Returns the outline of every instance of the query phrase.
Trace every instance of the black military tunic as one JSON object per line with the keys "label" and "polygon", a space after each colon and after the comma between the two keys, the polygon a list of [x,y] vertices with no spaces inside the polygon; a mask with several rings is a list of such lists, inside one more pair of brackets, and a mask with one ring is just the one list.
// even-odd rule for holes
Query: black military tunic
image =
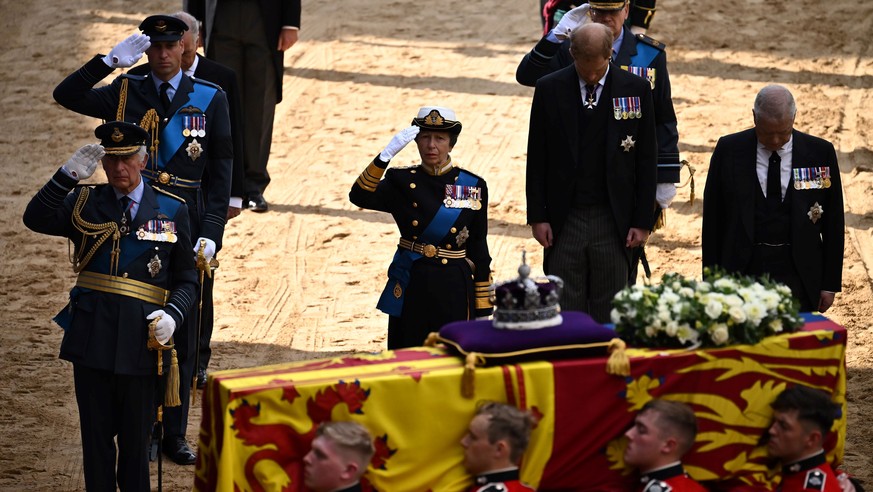
{"label": "black military tunic", "polygon": [[391,213],[401,233],[401,242],[388,273],[389,280],[377,307],[391,316],[389,323],[388,349],[422,345],[429,332],[437,331],[446,323],[490,315],[492,311],[488,290],[491,282],[490,257],[486,240],[488,195],[486,182],[481,178],[452,165],[442,175],[432,175],[429,167],[421,166],[386,169],[387,163],[381,161],[377,156],[352,186],[349,196],[352,202],[359,207]]}
{"label": "black military tunic", "polygon": [[[224,92],[214,84],[183,75],[168,112],[163,110],[152,76],[120,75],[110,85],[97,88],[92,87],[113,71],[98,55],[59,84],[53,94],[56,101],[63,106],[78,113],[110,121],[123,120],[148,128],[143,118],[151,109],[158,116],[161,131],[174,124],[181,125],[171,133],[182,141],[178,148],[166,160],[165,166],[158,168],[157,156],[152,155],[143,174],[147,181],[157,181],[160,186],[185,199],[189,209],[193,238],[206,237],[216,242],[216,250],[220,250],[230,196],[233,153],[228,106]],[[171,141],[165,133],[159,136],[158,154],[162,145],[167,153]],[[196,102],[197,93],[205,93],[204,103]],[[127,85],[126,97],[120,100],[123,84]],[[208,180],[209,186],[201,189],[200,183]],[[166,183],[161,178],[161,172],[166,173]],[[189,135],[181,134],[187,126]],[[122,116],[118,118],[120,105]]]}
{"label": "black military tunic", "polygon": [[[158,354],[147,349],[149,314],[161,308],[176,321],[177,335],[184,334],[182,322],[196,296],[197,278],[192,254],[187,207],[180,199],[159,192],[145,185],[137,213],[132,222],[131,232],[115,241],[110,235],[96,250],[82,270],[70,295],[70,303],[56,319],[65,329],[59,357],[73,363],[76,394],[80,417],[86,485],[89,490],[116,490],[116,485],[123,490],[149,491],[149,470],[146,449],[153,416]],[[69,238],[85,259],[95,243],[93,235],[84,242],[81,228],[93,231],[96,226],[116,226],[123,213],[114,189],[107,185],[72,190],[77,181],[59,170],[53,177],[29,202],[23,218],[25,225],[35,232]],[[86,189],[88,201],[74,207]],[[75,209],[81,220],[77,225],[73,219]],[[115,261],[111,252],[117,247],[119,252]],[[119,457],[116,466],[116,437]]]}

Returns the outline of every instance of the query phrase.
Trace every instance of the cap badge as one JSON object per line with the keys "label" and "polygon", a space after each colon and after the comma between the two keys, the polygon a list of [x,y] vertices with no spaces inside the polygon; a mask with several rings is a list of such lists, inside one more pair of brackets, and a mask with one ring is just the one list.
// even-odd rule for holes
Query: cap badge
{"label": "cap badge", "polygon": [[161,32],[162,32],[166,31],[167,27],[166,22],[162,20],[160,20],[155,23],[154,27],[156,31]]}
{"label": "cap badge", "polygon": [[123,133],[118,129],[120,128],[115,128],[113,134],[111,135],[111,139],[116,143],[120,143],[124,138],[124,137]]}
{"label": "cap badge", "polygon": [[432,110],[424,119],[425,124],[429,125],[440,126],[444,125],[444,119],[437,110]]}

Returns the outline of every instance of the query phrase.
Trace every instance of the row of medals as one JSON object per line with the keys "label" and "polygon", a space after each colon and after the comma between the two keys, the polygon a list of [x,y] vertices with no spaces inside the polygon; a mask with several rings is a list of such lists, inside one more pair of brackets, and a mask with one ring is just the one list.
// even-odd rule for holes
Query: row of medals
{"label": "row of medals", "polygon": [[794,187],[796,190],[811,189],[826,189],[831,186],[830,169],[827,167],[819,167],[817,168],[797,168],[793,169],[794,179]]}
{"label": "row of medals", "polygon": [[184,116],[184,128],[182,132],[184,137],[205,137],[206,133],[205,129],[206,123],[206,116]]}
{"label": "row of medals", "polygon": [[623,98],[613,98],[614,110],[614,117],[616,120],[627,119],[641,118],[642,114],[640,106],[639,97],[627,97]]}
{"label": "row of medals", "polygon": [[473,210],[480,210],[482,205],[480,197],[481,191],[479,187],[472,186],[450,185],[446,185],[444,203],[447,208],[469,208]]}

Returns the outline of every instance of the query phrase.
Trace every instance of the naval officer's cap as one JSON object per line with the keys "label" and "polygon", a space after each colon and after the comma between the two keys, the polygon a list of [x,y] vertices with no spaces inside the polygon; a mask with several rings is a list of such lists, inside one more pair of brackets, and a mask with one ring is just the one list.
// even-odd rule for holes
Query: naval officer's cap
{"label": "naval officer's cap", "polygon": [[456,119],[455,112],[450,108],[434,106],[426,106],[420,108],[418,114],[412,121],[412,125],[418,126],[423,130],[444,131],[457,136],[461,131],[462,127],[461,123]]}
{"label": "naval officer's cap", "polygon": [[187,24],[183,21],[174,17],[166,15],[152,15],[143,20],[139,27],[143,34],[147,35],[152,43],[164,41],[176,41],[180,40],[188,29]]}
{"label": "naval officer's cap", "polygon": [[606,11],[615,11],[620,10],[624,8],[627,2],[626,0],[612,1],[605,1],[589,0],[589,5],[591,10]]}
{"label": "naval officer's cap", "polygon": [[149,135],[147,131],[134,124],[121,121],[113,121],[98,126],[95,130],[95,135],[100,141],[107,155],[127,156],[136,153],[141,147],[145,146]]}

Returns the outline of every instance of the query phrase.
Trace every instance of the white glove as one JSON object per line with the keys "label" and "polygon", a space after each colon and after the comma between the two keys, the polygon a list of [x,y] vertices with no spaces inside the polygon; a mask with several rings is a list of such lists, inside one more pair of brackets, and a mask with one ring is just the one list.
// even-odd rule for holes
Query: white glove
{"label": "white glove", "polygon": [[556,37],[560,40],[567,39],[572,31],[578,27],[591,22],[588,12],[589,12],[589,3],[585,3],[572,9],[564,14],[553,30]]}
{"label": "white glove", "polygon": [[114,47],[109,54],[103,57],[103,62],[108,66],[112,68],[124,68],[133,66],[141,58],[143,54],[150,46],[150,38],[146,35],[140,33],[136,33],[123,40]]}
{"label": "white glove", "polygon": [[675,184],[671,183],[658,183],[656,189],[656,201],[663,210],[669,208],[677,192]]}
{"label": "white glove", "polygon": [[175,331],[176,327],[175,320],[163,310],[157,310],[146,316],[147,320],[152,320],[158,317],[162,318],[157,323],[155,329],[155,338],[162,344],[166,345],[169,340]]}
{"label": "white glove", "polygon": [[78,180],[82,180],[91,177],[97,168],[97,164],[105,154],[104,148],[99,144],[88,144],[78,149],[62,167],[64,171],[72,177]]}
{"label": "white glove", "polygon": [[212,240],[208,238],[204,237],[200,237],[194,244],[193,250],[195,254],[195,259],[200,247],[201,240],[205,241],[204,256],[206,261],[208,262],[214,257],[216,250],[216,243]]}
{"label": "white glove", "polygon": [[383,162],[388,162],[408,144],[415,139],[420,130],[420,127],[413,125],[397,133],[381,153],[379,157]]}

